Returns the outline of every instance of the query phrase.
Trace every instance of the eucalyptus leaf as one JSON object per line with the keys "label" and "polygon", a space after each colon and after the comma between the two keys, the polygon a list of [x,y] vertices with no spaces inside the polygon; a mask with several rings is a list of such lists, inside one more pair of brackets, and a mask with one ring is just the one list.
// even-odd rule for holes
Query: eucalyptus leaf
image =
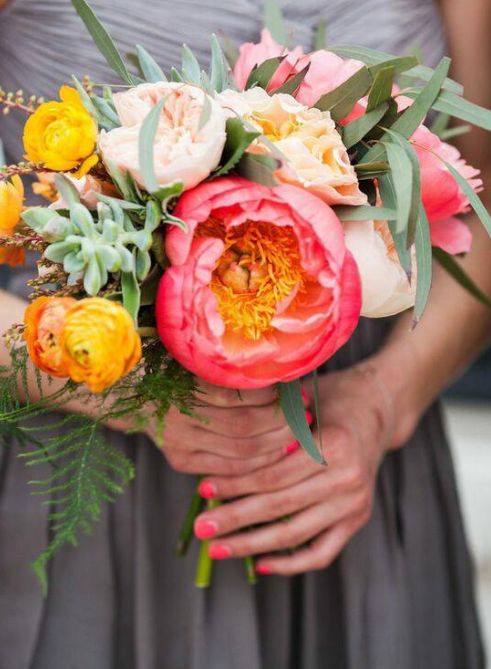
{"label": "eucalyptus leaf", "polygon": [[239,52],[236,46],[230,38],[226,35],[221,35],[221,39],[222,49],[224,53],[230,67],[234,67],[239,57]]}
{"label": "eucalyptus leaf", "polygon": [[95,108],[101,116],[105,125],[106,129],[113,129],[121,126],[120,120],[113,106],[105,99],[95,95],[91,98]]}
{"label": "eucalyptus leaf", "polygon": [[158,191],[160,187],[155,177],[154,162],[154,144],[159,121],[165,102],[165,98],[162,98],[151,110],[145,118],[142,124],[139,134],[139,164],[143,182],[148,192],[151,193]]}
{"label": "eucalyptus leaf", "polygon": [[286,420],[294,436],[308,455],[318,463],[324,465],[326,464],[325,459],[315,443],[309,426],[305,416],[305,409],[302,396],[300,379],[287,383],[279,383],[279,393],[280,405],[282,409]]}
{"label": "eucalyptus leaf", "polygon": [[80,197],[79,193],[77,189],[73,183],[66,175],[62,173],[58,173],[55,177],[55,185],[58,192],[61,196],[64,202],[68,208],[75,204],[80,203]]}
{"label": "eucalyptus leaf", "polygon": [[107,30],[99,20],[90,6],[85,0],[71,0],[74,7],[85,25],[95,44],[105,58],[110,67],[129,85],[135,85],[134,79],[127,69],[121,56]]}
{"label": "eucalyptus leaf", "polygon": [[182,76],[188,81],[199,84],[201,80],[201,68],[194,54],[188,46],[185,43],[182,48]]}
{"label": "eucalyptus leaf", "polygon": [[442,267],[467,291],[480,302],[489,308],[491,308],[491,296],[489,296],[481,290],[464,270],[454,257],[446,252],[442,249],[437,247],[433,247],[433,256]]}
{"label": "eucalyptus leaf", "polygon": [[273,94],[288,94],[293,96],[297,91],[300,86],[304,80],[310,68],[310,64],[305,67],[298,73],[289,79],[281,86],[270,93]]}
{"label": "eucalyptus leaf", "polygon": [[279,164],[277,160],[269,156],[249,153],[245,153],[236,167],[236,170],[239,175],[253,182],[261,184],[270,187],[278,185],[277,181],[274,174]]}
{"label": "eucalyptus leaf", "polygon": [[441,136],[441,133],[445,131],[448,127],[451,119],[451,115],[441,112],[436,116],[436,117],[431,125],[431,131],[439,137]]}
{"label": "eucalyptus leaf", "polygon": [[253,68],[249,76],[245,86],[245,91],[256,85],[266,90],[270,82],[283,61],[286,57],[274,57],[266,60],[258,66]]}
{"label": "eucalyptus leaf", "polygon": [[382,103],[386,103],[389,98],[391,97],[395,71],[393,66],[388,66],[379,70],[376,75],[371,89],[369,94],[366,112],[368,113],[378,108]]}
{"label": "eucalyptus leaf", "polygon": [[420,210],[420,216],[416,227],[415,242],[417,272],[415,305],[414,310],[413,325],[416,325],[420,320],[425,310],[427,304],[432,282],[432,252],[429,223],[423,206]]}
{"label": "eucalyptus leaf", "polygon": [[359,118],[346,125],[342,130],[343,144],[349,149],[362,140],[381,120],[385,115],[388,109],[388,104],[384,102],[377,107],[369,111]]}
{"label": "eucalyptus leaf", "polygon": [[84,88],[79,80],[73,75],[72,75],[71,79],[80,96],[82,103],[85,108],[94,119],[100,127],[106,127],[106,120],[104,116],[96,109],[90,96]]}
{"label": "eucalyptus leaf", "polygon": [[[441,91],[438,97],[434,102],[432,107],[435,111],[442,112],[486,130],[491,131],[491,110],[486,109],[459,96],[451,92],[445,91]],[[414,92],[408,91],[408,97],[414,98],[419,94]]]}
{"label": "eucalyptus leaf", "polygon": [[219,93],[228,88],[229,86],[229,70],[228,65],[220,44],[215,34],[211,34],[211,56],[210,79],[211,84],[214,90]]}
{"label": "eucalyptus leaf", "polygon": [[407,230],[408,222],[411,209],[413,176],[412,164],[403,147],[396,143],[386,142],[384,145],[390,167],[396,194],[397,204],[396,232],[400,233]]}
{"label": "eucalyptus leaf", "polygon": [[274,40],[276,40],[280,45],[285,46],[287,45],[287,34],[282,11],[280,6],[277,0],[266,0],[264,7],[264,25],[270,32]]}
{"label": "eucalyptus leaf", "polygon": [[[407,248],[407,235],[405,230],[403,233],[396,233],[396,220],[387,219],[389,227],[400,263],[406,273],[409,281],[412,273],[412,264],[411,253]],[[390,208],[396,211],[397,207],[397,200],[391,173],[387,173],[378,179],[378,185],[381,199],[385,207]]]}
{"label": "eucalyptus leaf", "polygon": [[121,282],[123,301],[123,305],[131,316],[136,326],[138,323],[138,314],[140,306],[140,288],[134,272],[121,272]]}
{"label": "eucalyptus leaf", "polygon": [[316,24],[314,30],[314,51],[322,50],[326,48],[327,38],[326,31],[326,21],[324,18],[320,18]]}
{"label": "eucalyptus leaf", "polygon": [[227,120],[226,125],[226,141],[222,158],[221,165],[213,174],[214,177],[224,176],[234,169],[250,145],[256,138],[260,136],[260,132],[247,130],[243,122],[240,118],[234,117]]}
{"label": "eucalyptus leaf", "polygon": [[467,181],[454,166],[447,162],[443,161],[446,167],[452,175],[459,185],[468,199],[471,206],[481,221],[489,235],[491,235],[491,216],[479,197],[474,191]]}
{"label": "eucalyptus leaf", "polygon": [[321,97],[314,106],[323,111],[330,111],[331,115],[334,120],[339,121],[346,117],[352,110],[357,101],[361,99],[369,90],[373,82],[372,76],[365,66],[361,68],[346,81],[335,89]]}
{"label": "eucalyptus leaf", "polygon": [[451,127],[443,131],[439,136],[442,141],[448,141],[455,138],[466,134],[472,130],[472,126],[468,124],[463,125]]}
{"label": "eucalyptus leaf", "polygon": [[418,59],[414,56],[405,56],[401,57],[390,57],[386,60],[369,66],[369,70],[374,79],[381,71],[391,67],[395,75],[402,73],[412,69],[413,68],[418,65]]}
{"label": "eucalyptus leaf", "polygon": [[381,220],[395,220],[397,217],[397,210],[393,208],[362,205],[360,206],[334,206],[333,209],[337,217],[342,221],[358,221]]}
{"label": "eucalyptus leaf", "polygon": [[139,66],[142,73],[147,83],[155,83],[168,80],[160,67],[150,54],[142,46],[138,45],[136,47]]}

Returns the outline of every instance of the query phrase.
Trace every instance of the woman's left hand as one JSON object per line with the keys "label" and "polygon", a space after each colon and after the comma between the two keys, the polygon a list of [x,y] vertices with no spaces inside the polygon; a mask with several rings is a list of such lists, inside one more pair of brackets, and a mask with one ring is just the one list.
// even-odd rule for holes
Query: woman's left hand
{"label": "woman's left hand", "polygon": [[[320,419],[323,448],[328,466],[320,466],[299,448],[276,463],[242,476],[208,477],[201,485],[202,494],[222,500],[237,498],[199,516],[195,524],[195,534],[202,539],[212,539],[210,554],[215,560],[261,554],[256,566],[258,573],[290,575],[324,568],[332,562],[353,534],[370,519],[376,475],[382,457],[392,442],[393,422],[391,402],[373,368],[363,364],[354,369],[330,374],[320,379],[321,414]],[[289,554],[275,554],[290,549],[299,549]]]}

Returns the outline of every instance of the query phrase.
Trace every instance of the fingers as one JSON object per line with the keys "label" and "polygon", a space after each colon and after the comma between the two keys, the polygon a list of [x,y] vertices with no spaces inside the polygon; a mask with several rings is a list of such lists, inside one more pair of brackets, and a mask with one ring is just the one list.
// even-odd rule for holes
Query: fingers
{"label": "fingers", "polygon": [[[284,489],[302,481],[323,470],[323,466],[316,462],[297,446],[296,450],[287,456],[279,458],[272,464],[268,464],[261,468],[257,468],[249,473],[238,477],[207,477],[200,486],[200,493],[204,497],[210,499],[226,499],[235,498],[255,493],[271,492]],[[286,454],[288,447],[282,451]]]}
{"label": "fingers", "polygon": [[[327,477],[321,473],[287,489],[270,493],[252,495],[223,505],[211,511],[207,511],[198,517],[195,524],[195,534],[200,539],[229,534],[243,528],[278,519],[306,508],[311,505],[326,498],[332,490],[335,482],[335,477]],[[212,534],[210,528],[214,528]]]}
{"label": "fingers", "polygon": [[211,543],[209,551],[211,557],[225,558],[232,557],[236,558],[296,548],[315,537],[321,532],[350,513],[350,498],[339,498],[333,503],[324,503],[315,505],[297,514],[290,519],[245,532],[225,537]]}
{"label": "fingers", "polygon": [[213,385],[205,382],[200,382],[197,396],[198,400],[211,406],[220,407],[259,407],[277,402],[277,392],[275,386],[271,386],[263,389],[247,390],[241,390],[231,389]]}
{"label": "fingers", "polygon": [[256,564],[256,572],[263,575],[276,575],[290,576],[298,574],[327,568],[339,554],[352,536],[364,523],[356,518],[348,518],[338,523],[318,536],[311,544],[290,555],[273,555],[261,558]]}
{"label": "fingers", "polygon": [[251,472],[257,469],[273,465],[279,460],[284,457],[281,450],[268,453],[255,458],[241,459],[226,458],[203,451],[194,452],[191,457],[180,451],[168,451],[163,450],[167,459],[172,468],[176,471],[183,473],[201,475],[203,471],[210,472],[210,474],[218,476],[238,476],[247,475]]}

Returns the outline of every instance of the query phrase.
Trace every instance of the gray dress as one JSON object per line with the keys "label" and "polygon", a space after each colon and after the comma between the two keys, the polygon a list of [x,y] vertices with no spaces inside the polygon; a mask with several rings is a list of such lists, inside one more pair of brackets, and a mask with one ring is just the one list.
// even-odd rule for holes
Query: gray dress
{"label": "gray dress", "polygon": [[[339,559],[325,571],[294,578],[264,577],[255,589],[246,584],[241,561],[217,564],[213,586],[206,592],[192,586],[196,554],[179,561],[171,551],[194,481],[171,470],[160,453],[145,438],[110,435],[137,464],[137,480],[115,506],[108,509],[90,537],[82,537],[78,548],[65,547],[51,563],[51,590],[45,600],[27,565],[48,541],[46,510],[28,492],[29,474],[13,449],[0,453],[0,669],[481,669],[483,662],[472,589],[472,577],[456,492],[452,465],[437,406],[432,407],[405,448],[388,456],[380,471],[373,518],[352,540]],[[90,42],[67,0],[14,0],[0,16],[0,83],[4,88],[50,95],[70,73],[90,73],[99,81],[114,80]],[[93,5],[126,54],[139,41],[166,66],[176,63],[180,44],[185,41],[206,61],[208,33],[222,31],[238,43],[256,38],[261,24],[262,0],[93,0]],[[285,0],[283,4],[293,39],[309,47],[313,27],[321,14],[326,17],[330,42],[356,41],[381,50],[398,53],[420,46],[429,64],[434,64],[444,49],[438,13],[430,0]],[[372,353],[381,345],[388,323],[363,322],[354,338],[330,363],[331,368],[343,368]],[[20,120],[12,116],[0,118],[0,134],[11,156],[20,157]],[[22,272],[11,280],[11,289],[21,293]]]}

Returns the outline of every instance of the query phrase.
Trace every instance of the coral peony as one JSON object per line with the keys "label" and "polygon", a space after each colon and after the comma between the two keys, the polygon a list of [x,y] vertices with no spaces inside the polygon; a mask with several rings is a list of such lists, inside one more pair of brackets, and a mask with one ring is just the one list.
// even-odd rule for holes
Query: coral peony
{"label": "coral peony", "polygon": [[482,189],[482,180],[478,177],[479,171],[466,163],[456,148],[442,141],[433,133],[424,126],[420,126],[411,139],[420,163],[422,190],[422,201],[429,219],[432,243],[450,253],[455,254],[469,251],[472,239],[471,233],[467,225],[454,216],[469,210],[468,198],[447,168],[443,161],[452,165],[468,182],[471,187],[477,192]]}
{"label": "coral peony", "polygon": [[[283,94],[275,94],[271,96],[263,89],[257,87],[240,93],[228,89],[218,96],[219,101],[229,113],[243,117],[248,123],[256,128],[279,150],[286,160],[283,166],[276,172],[276,176],[280,181],[304,187],[322,199],[328,204],[360,205],[367,203],[367,196],[360,190],[356,173],[350,162],[348,154],[329,112],[322,112],[316,108],[309,109],[289,95]],[[267,145],[255,141],[250,150],[256,152],[270,152]]]}
{"label": "coral peony", "polygon": [[60,343],[67,362],[68,376],[77,383],[84,382],[92,392],[97,393],[107,389],[132,370],[141,358],[141,342],[130,315],[121,304],[100,297],[91,297],[76,302],[66,315],[63,327],[60,334]]}
{"label": "coral peony", "polygon": [[67,361],[60,345],[60,334],[64,324],[66,315],[70,308],[78,302],[72,297],[47,297],[43,296],[36,299],[26,308],[24,320],[25,324],[24,336],[31,359],[39,369],[55,377],[68,377]]}
{"label": "coral peony", "polygon": [[82,103],[78,91],[68,86],[62,86],[59,93],[61,101],[51,101],[41,104],[28,119],[24,128],[24,145],[27,159],[44,164],[47,168],[57,171],[66,171],[78,168],[77,176],[81,176],[89,171],[98,161],[98,157],[94,152],[96,146],[97,132],[97,125]]}
{"label": "coral peony", "polygon": [[[164,97],[165,104],[158,126],[154,147],[154,164],[156,180],[161,188],[181,181],[185,189],[191,188],[207,178],[219,163],[226,139],[225,124],[225,115],[219,104],[207,95],[199,87],[175,82],[159,82],[139,85],[125,92],[114,94],[114,101],[122,126],[107,132],[100,132],[99,145],[104,161],[114,163],[124,172],[129,171],[140,186],[144,186],[139,165],[139,135],[142,124],[149,112]],[[209,107],[208,121],[201,127],[205,102]]]}
{"label": "coral peony", "polygon": [[293,380],[311,371],[332,355],[351,335],[358,321],[361,301],[361,291],[357,266],[345,246],[342,226],[330,207],[308,192],[290,185],[269,188],[243,179],[226,177],[201,186],[183,195],[174,213],[187,222],[190,230],[186,233],[175,226],[167,234],[166,251],[171,264],[161,282],[156,304],[157,328],[163,343],[175,358],[202,379],[221,386],[240,388],[261,388],[280,381]]}
{"label": "coral peony", "polygon": [[369,221],[365,222],[352,222],[344,224],[346,246],[352,254],[357,264],[360,274],[362,289],[362,302],[361,315],[366,317],[377,318],[393,315],[410,308],[414,306],[416,282],[415,280],[416,264],[413,259],[413,274],[411,283],[399,261],[392,237],[386,221]]}

